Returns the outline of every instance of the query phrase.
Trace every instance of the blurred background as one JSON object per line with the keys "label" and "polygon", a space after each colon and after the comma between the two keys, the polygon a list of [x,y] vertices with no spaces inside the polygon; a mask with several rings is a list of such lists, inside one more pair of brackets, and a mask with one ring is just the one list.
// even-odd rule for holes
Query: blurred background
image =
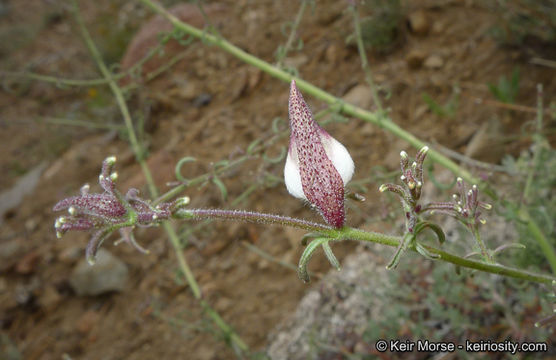
{"label": "blurred background", "polygon": [[[113,246],[116,235],[104,244],[96,267],[84,264],[84,250],[90,233],[70,233],[56,240],[52,207],[59,199],[79,193],[80,186],[89,182],[92,191],[100,191],[97,180],[103,158],[116,154],[120,191],[136,187],[147,197],[146,181],[134,155],[118,104],[84,43],[69,0],[0,0],[0,314],[0,359],[231,359],[235,358],[282,359],[506,358],[508,353],[378,353],[373,346],[378,338],[442,341],[547,341],[549,353],[517,354],[517,358],[549,358],[555,356],[555,322],[542,323],[554,311],[553,288],[462,270],[408,253],[395,271],[383,269],[395,249],[346,243],[333,244],[344,270],[333,271],[320,251],[309,264],[313,282],[307,285],[299,280],[294,269],[302,250],[303,231],[242,223],[174,222],[183,250],[206,300],[250,347],[241,354],[231,344],[230,335],[214,325],[181,276],[172,247],[162,229],[137,229],[135,238],[152,253],[144,255],[127,245]],[[495,258],[502,263],[549,274],[551,269],[544,253],[518,217],[519,210],[525,206],[555,250],[556,129],[556,0],[425,0],[369,0],[357,3],[362,38],[381,105],[377,107],[362,67],[348,1],[211,1],[193,2],[164,0],[159,2],[183,21],[223,37],[253,55],[281,67],[345,101],[374,112],[381,106],[394,122],[493,185],[502,201],[483,199],[495,205],[481,231],[489,249],[504,249]],[[205,177],[182,193],[191,198],[191,206],[250,209],[322,221],[308,206],[288,195],[281,176],[288,139],[287,107],[289,86],[223,51],[180,33],[138,1],[101,0],[79,2],[79,13],[124,94],[146,159],[161,194],[176,185],[175,165],[183,156],[196,158],[179,169],[185,178]],[[324,127],[349,149],[357,168],[348,190],[364,195],[366,202],[347,201],[347,225],[394,234],[403,233],[403,216],[397,199],[377,192],[381,183],[399,181],[399,151],[416,152],[408,144],[374,125],[343,116],[307,94],[305,98]],[[455,175],[431,163],[426,164],[425,200],[450,201]],[[474,251],[472,239],[463,227],[438,216],[447,236],[446,249],[462,256]],[[513,243],[525,245],[525,249],[510,248]],[[257,144],[257,152],[246,151]]]}

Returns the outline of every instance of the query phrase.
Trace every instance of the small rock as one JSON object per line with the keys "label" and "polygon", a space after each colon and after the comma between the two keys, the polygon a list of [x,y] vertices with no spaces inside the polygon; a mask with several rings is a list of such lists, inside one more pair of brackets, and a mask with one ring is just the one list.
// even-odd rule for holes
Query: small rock
{"label": "small rock", "polygon": [[56,288],[48,284],[42,292],[39,297],[39,303],[42,308],[47,311],[51,311],[62,301],[62,297],[56,289]]}
{"label": "small rock", "polygon": [[220,312],[224,312],[231,308],[233,305],[233,301],[230,299],[225,297],[220,297],[217,301],[216,300],[215,309]]}
{"label": "small rock", "polygon": [[371,90],[368,86],[360,84],[361,85],[357,85],[351,89],[343,96],[343,100],[346,102],[365,109],[369,109],[373,103]]}
{"label": "small rock", "polygon": [[205,93],[200,93],[193,101],[193,106],[196,107],[202,107],[208,105],[212,100],[212,95]]}
{"label": "small rock", "polygon": [[25,255],[16,263],[15,270],[18,274],[26,275],[32,273],[35,269],[39,262],[41,257],[39,251],[32,251]]}
{"label": "small rock", "polygon": [[419,10],[410,14],[408,17],[408,23],[411,31],[418,35],[426,35],[429,31],[430,27],[430,23],[428,18],[426,14],[423,10]]}
{"label": "small rock", "polygon": [[4,220],[4,215],[9,211],[19,206],[25,197],[33,192],[38,184],[41,175],[43,171],[48,165],[45,161],[28,172],[18,180],[16,184],[10,189],[1,193],[0,194],[0,224],[2,224]]}
{"label": "small rock", "polygon": [[98,322],[100,318],[100,316],[98,312],[91,310],[90,310],[86,312],[77,320],[76,327],[77,331],[81,333],[81,334],[85,334],[89,333],[92,329]]}
{"label": "small rock", "polygon": [[424,65],[426,68],[433,69],[440,69],[444,65],[444,61],[441,56],[435,55],[431,55],[425,60]]}
{"label": "small rock", "polygon": [[419,49],[413,49],[407,54],[405,59],[408,67],[409,68],[413,70],[417,69],[421,67],[426,57],[426,53],[423,51]]}
{"label": "small rock", "polygon": [[338,46],[334,44],[331,44],[326,48],[324,57],[326,62],[332,64],[332,65],[336,65],[340,59],[341,55],[340,54],[340,50]]}
{"label": "small rock", "polygon": [[122,291],[125,287],[128,276],[128,269],[125,263],[120,260],[104,249],[100,249],[97,254],[96,262],[92,267],[84,258],[79,262],[73,270],[69,281],[71,286],[78,295],[97,295],[112,291]]}
{"label": "small rock", "polygon": [[58,260],[61,262],[68,264],[72,264],[74,263],[81,258],[85,256],[85,251],[82,247],[78,246],[74,246],[72,247],[68,247],[66,248],[58,254]]}
{"label": "small rock", "polygon": [[13,266],[17,259],[23,251],[23,247],[21,241],[18,239],[13,239],[15,240],[8,241],[4,243],[0,244],[0,272],[4,271],[8,269]]}

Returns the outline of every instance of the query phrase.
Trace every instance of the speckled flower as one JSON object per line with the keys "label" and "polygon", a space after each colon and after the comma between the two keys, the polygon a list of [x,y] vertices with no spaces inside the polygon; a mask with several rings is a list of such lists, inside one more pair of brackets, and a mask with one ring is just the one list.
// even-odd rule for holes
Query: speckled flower
{"label": "speckled flower", "polygon": [[354,163],[346,148],[316,123],[310,110],[296,86],[296,82],[292,79],[289,101],[289,116],[291,132],[290,142],[284,172],[286,187],[291,195],[306,200],[316,208],[328,224],[337,228],[342,227],[345,222],[344,197],[344,186],[352,177],[354,170]]}

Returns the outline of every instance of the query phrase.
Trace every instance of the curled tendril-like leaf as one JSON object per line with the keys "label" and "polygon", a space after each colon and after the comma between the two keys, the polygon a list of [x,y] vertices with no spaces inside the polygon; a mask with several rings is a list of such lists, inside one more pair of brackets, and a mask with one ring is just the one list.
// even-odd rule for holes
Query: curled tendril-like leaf
{"label": "curled tendril-like leaf", "polygon": [[283,159],[284,161],[287,152],[285,146],[284,146],[280,148],[280,154],[275,157],[270,157],[266,155],[266,153],[267,152],[263,153],[263,159],[264,161],[269,163],[274,164],[282,162]]}
{"label": "curled tendril-like leaf", "polygon": [[441,245],[445,242],[446,238],[444,233],[440,226],[436,224],[429,222],[420,222],[420,223],[416,225],[414,232],[415,232],[415,235],[419,234],[420,232],[427,228],[431,229],[436,235],[438,240]]}
{"label": "curled tendril-like leaf", "polygon": [[309,240],[321,237],[324,236],[320,233],[314,232],[310,233],[308,233],[303,236],[301,240],[301,245],[306,247],[309,242]]}
{"label": "curled tendril-like leaf", "polygon": [[415,235],[411,233],[407,232],[402,239],[399,245],[389,263],[386,267],[388,270],[393,269],[397,266],[401,258],[401,255],[404,253],[415,238]]}
{"label": "curled tendril-like leaf", "polygon": [[281,129],[279,124],[284,122],[282,118],[280,117],[275,117],[272,122],[272,129],[275,134],[280,134],[281,132],[285,130],[285,128]]}
{"label": "curled tendril-like leaf", "polygon": [[297,270],[298,271],[298,275],[301,280],[306,283],[310,282],[310,278],[307,270],[307,266],[310,259],[318,247],[331,240],[327,238],[316,238],[308,244],[301,256],[300,259]]}
{"label": "curled tendril-like leaf", "polygon": [[253,154],[256,147],[260,144],[262,140],[260,139],[256,139],[250,143],[246,150],[247,154],[251,155]]}
{"label": "curled tendril-like leaf", "polygon": [[216,177],[214,177],[213,176],[212,181],[218,188],[224,201],[227,199],[227,193],[228,195],[227,189],[225,185],[220,178]]}
{"label": "curled tendril-like leaf", "polygon": [[415,248],[417,252],[426,258],[430,260],[436,260],[440,258],[440,255],[432,253],[422,245],[416,242],[415,244]]}
{"label": "curled tendril-like leaf", "polygon": [[492,255],[496,255],[507,249],[524,249],[527,247],[526,246],[520,243],[512,243],[508,244],[505,244],[498,247],[494,250],[492,251]]}
{"label": "curled tendril-like leaf", "polygon": [[327,258],[333,267],[337,269],[338,271],[342,270],[339,262],[332,251],[331,246],[330,248],[329,242],[327,242],[321,245]]}
{"label": "curled tendril-like leaf", "polygon": [[183,165],[187,163],[196,161],[197,160],[193,157],[182,157],[177,163],[175,167],[175,175],[177,179],[181,182],[188,183],[186,182],[190,181],[181,174],[181,169]]}
{"label": "curled tendril-like leaf", "polygon": [[230,162],[229,160],[223,159],[225,160],[221,160],[215,163],[213,163],[212,167],[214,171],[218,170],[220,168],[228,166]]}

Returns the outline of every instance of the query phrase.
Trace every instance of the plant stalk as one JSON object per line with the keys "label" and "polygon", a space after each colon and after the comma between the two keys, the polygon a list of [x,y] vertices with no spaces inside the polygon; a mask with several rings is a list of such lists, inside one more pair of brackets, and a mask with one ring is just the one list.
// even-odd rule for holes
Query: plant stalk
{"label": "plant stalk", "polygon": [[[333,229],[327,225],[316,223],[301,219],[271,214],[237,210],[203,209],[178,209],[172,216],[177,219],[215,219],[257,223],[273,225],[289,226],[321,234],[333,240],[351,240],[371,242],[398,248],[402,239],[397,236],[392,236],[380,233],[364,231],[348,227]],[[556,278],[549,275],[538,274],[497,264],[467,259],[430,246],[421,245],[431,253],[438,255],[439,259],[458,266],[513,278],[547,284],[551,284]],[[411,251],[417,251],[412,246]]]}

